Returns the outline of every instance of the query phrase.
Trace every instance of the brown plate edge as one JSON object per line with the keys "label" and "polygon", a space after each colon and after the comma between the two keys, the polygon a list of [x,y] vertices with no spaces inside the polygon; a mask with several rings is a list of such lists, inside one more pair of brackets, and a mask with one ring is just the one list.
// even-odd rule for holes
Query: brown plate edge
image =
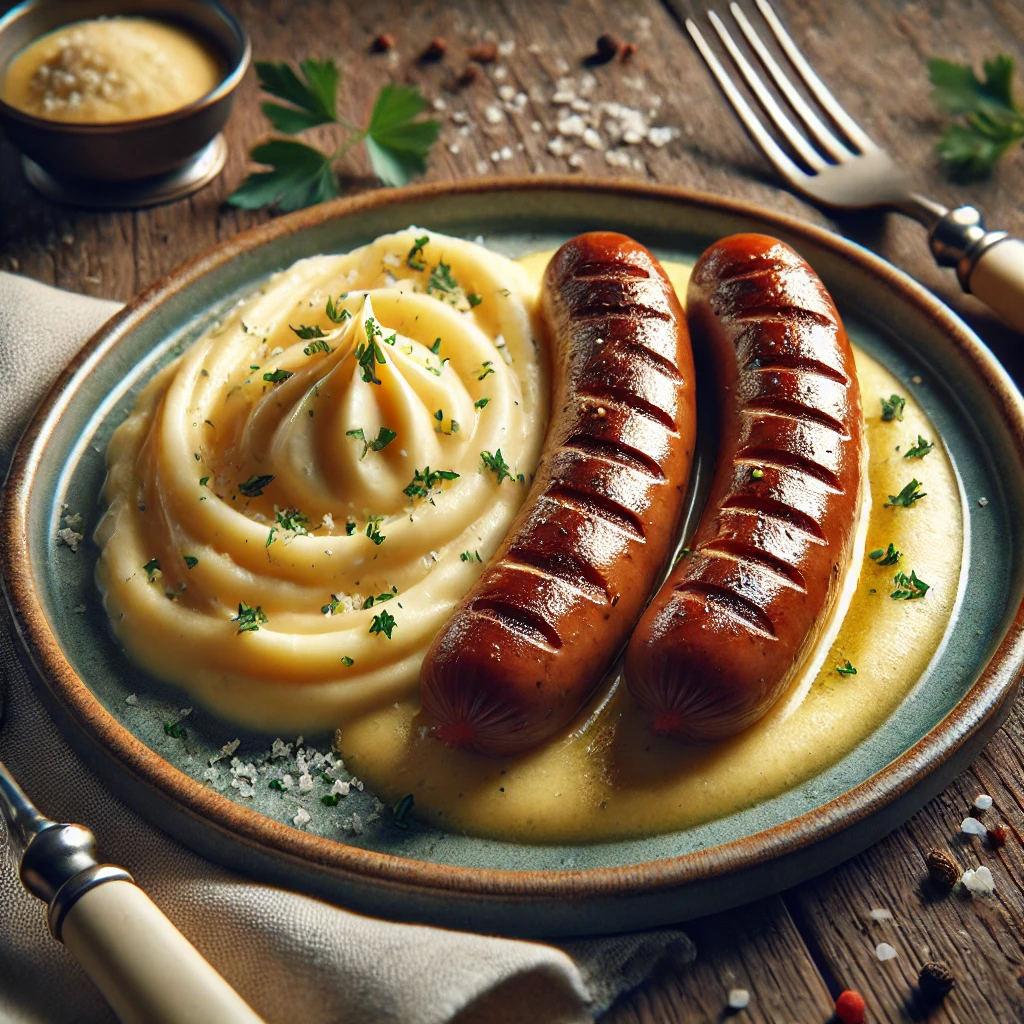
{"label": "brown plate edge", "polygon": [[28,500],[38,456],[49,440],[44,428],[74,375],[87,363],[102,357],[118,338],[165,300],[214,268],[261,244],[349,214],[443,196],[561,189],[685,203],[750,218],[804,238],[873,273],[887,289],[916,305],[974,365],[1019,449],[1024,451],[1024,401],[1005,371],[966,325],[934,296],[883,259],[823,228],[740,201],[677,187],[552,175],[527,177],[500,177],[378,190],[293,213],[244,232],[191,259],[143,291],[84,344],[40,402],[17,445],[0,502],[0,573],[15,628],[35,669],[54,697],[86,735],[145,787],[173,801],[180,811],[236,841],[290,860],[395,888],[432,889],[477,899],[541,900],[556,897],[629,896],[727,876],[797,852],[840,834],[916,788],[930,769],[953,756],[977,732],[994,728],[1011,703],[1024,659],[1024,600],[1018,608],[1000,644],[976,682],[944,720],[896,760],[853,789],[814,810],[752,836],[677,857],[617,867],[566,871],[513,871],[440,865],[361,849],[294,829],[236,804],[185,775],[139,741],[107,712],[67,662],[34,591],[28,541]]}

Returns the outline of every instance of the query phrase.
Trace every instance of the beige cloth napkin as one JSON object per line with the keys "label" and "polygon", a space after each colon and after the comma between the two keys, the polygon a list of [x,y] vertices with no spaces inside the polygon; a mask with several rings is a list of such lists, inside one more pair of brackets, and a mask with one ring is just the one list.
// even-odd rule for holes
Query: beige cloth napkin
{"label": "beige cloth napkin", "polygon": [[[171,919],[268,1022],[295,1021],[425,1024],[477,1021],[538,1024],[589,1022],[618,995],[644,980],[660,962],[680,968],[694,959],[694,946],[684,933],[673,929],[565,943],[561,947],[374,920],[310,898],[251,882],[205,861],[149,825],[106,792],[101,782],[77,760],[39,703],[17,659],[9,631],[0,626],[0,669],[6,685],[6,710],[0,736],[0,757],[45,814],[55,819],[86,824],[96,833],[102,859],[125,866]],[[0,469],[5,469],[21,428],[49,383],[81,343],[118,309],[117,304],[71,294],[0,272]],[[46,929],[43,905],[22,890],[10,855],[0,858],[0,1020],[14,1024],[105,1024],[114,1018],[88,979]]]}

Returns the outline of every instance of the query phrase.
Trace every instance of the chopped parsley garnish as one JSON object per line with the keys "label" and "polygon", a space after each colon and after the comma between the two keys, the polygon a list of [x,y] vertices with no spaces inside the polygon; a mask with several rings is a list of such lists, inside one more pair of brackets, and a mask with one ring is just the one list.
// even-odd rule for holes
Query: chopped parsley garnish
{"label": "chopped parsley garnish", "polygon": [[492,365],[492,361],[488,360],[483,362],[481,370],[477,378],[480,382],[490,374],[496,373],[495,372]]}
{"label": "chopped parsley garnish", "polygon": [[483,409],[489,403],[490,399],[489,397],[485,397],[478,399],[474,404],[475,409]]}
{"label": "chopped parsley garnish", "polygon": [[364,601],[362,605],[362,609],[368,609],[374,606],[375,603],[379,604],[393,599],[395,595],[393,592],[385,592],[375,596],[373,595],[368,596]]}
{"label": "chopped parsley garnish", "polygon": [[387,610],[383,610],[378,614],[373,617],[368,633],[378,635],[382,633],[390,640],[392,637],[392,632],[396,625],[396,619]]}
{"label": "chopped parsley garnish", "polygon": [[886,566],[894,565],[899,561],[902,556],[902,552],[896,549],[891,541],[886,549],[877,549],[869,553],[868,557],[874,561],[879,565]]}
{"label": "chopped parsley garnish", "polygon": [[357,523],[353,520],[350,519],[346,521],[345,527],[345,531],[346,535],[351,536],[355,533]]}
{"label": "chopped parsley garnish", "polygon": [[153,582],[160,577],[157,574],[163,575],[161,569],[158,559],[154,557],[141,567],[146,573],[148,578],[148,582]]}
{"label": "chopped parsley garnish", "polygon": [[459,421],[451,418],[450,425],[450,433],[454,434],[459,432],[461,428]]}
{"label": "chopped parsley garnish", "polygon": [[471,552],[467,550],[460,553],[460,559],[464,562],[482,562],[482,559],[478,551],[475,550]]}
{"label": "chopped parsley garnish", "polygon": [[857,670],[848,659],[843,666],[836,666],[837,673],[843,676],[849,676],[857,674]]}
{"label": "chopped parsley garnish", "polygon": [[268,619],[261,606],[251,607],[242,600],[238,606],[238,614],[232,617],[230,621],[237,622],[238,626],[236,635],[246,632],[258,631],[260,625],[268,623]]}
{"label": "chopped parsley garnish", "polygon": [[431,470],[428,465],[422,472],[416,469],[412,480],[403,491],[410,499],[425,498],[432,500],[430,491],[440,486],[442,481],[457,479],[461,475],[453,471],[445,470]]}
{"label": "chopped parsley garnish", "polygon": [[928,584],[919,579],[913,569],[908,577],[903,571],[897,572],[894,577],[895,590],[890,594],[891,598],[899,600],[910,600],[923,598],[930,588]]}
{"label": "chopped parsley garnish", "polygon": [[254,475],[239,485],[238,490],[245,496],[251,498],[262,495],[264,488],[270,484],[274,479],[273,475]]}
{"label": "chopped parsley garnish", "polygon": [[361,377],[364,382],[380,385],[380,381],[375,372],[375,362],[381,365],[385,364],[385,357],[376,339],[382,335],[382,329],[375,324],[372,318],[367,318],[365,324],[366,342],[358,345],[355,351],[355,355],[360,368]]}
{"label": "chopped parsley garnish", "polygon": [[886,422],[897,421],[902,421],[906,402],[905,398],[896,394],[892,394],[889,399],[881,398],[881,406],[882,408],[881,419]]}
{"label": "chopped parsley garnish", "polygon": [[321,607],[322,614],[330,616],[336,613],[341,604],[340,600],[335,594],[331,594],[331,597],[328,603]]}
{"label": "chopped parsley garnish", "polygon": [[407,256],[407,265],[412,269],[416,271],[424,271],[426,268],[426,264],[418,258],[423,255],[423,249],[429,242],[429,236],[425,235],[414,240],[414,243]]}
{"label": "chopped parsley garnish", "polygon": [[453,304],[458,301],[461,290],[459,283],[452,275],[450,265],[440,262],[431,273],[426,286],[427,294]]}
{"label": "chopped parsley garnish", "polygon": [[318,325],[306,326],[308,325],[301,325],[297,328],[289,325],[290,329],[297,335],[300,340],[324,339],[326,336],[322,330]]}
{"label": "chopped parsley garnish", "polygon": [[443,410],[438,408],[433,415],[433,418],[438,421],[439,425],[443,421],[444,417]]}
{"label": "chopped parsley garnish", "polygon": [[332,794],[334,793],[321,796],[320,800],[324,805],[332,807],[337,805],[340,800],[340,794]]}
{"label": "chopped parsley garnish", "polygon": [[202,488],[208,485],[210,478],[209,476],[200,477],[199,484]]}
{"label": "chopped parsley garnish", "polygon": [[434,354],[438,356],[442,339],[439,336],[435,341],[430,347],[430,351]]}
{"label": "chopped parsley garnish", "polygon": [[330,354],[333,350],[326,340],[317,339],[303,349],[305,355],[311,356],[317,353]]}
{"label": "chopped parsley garnish", "polygon": [[275,510],[276,526],[271,526],[265,546],[269,547],[279,529],[294,536],[308,535],[306,527],[309,522],[309,517],[297,510],[284,509],[286,510]]}
{"label": "chopped parsley garnish", "polygon": [[363,443],[363,450],[360,456],[360,461],[365,457],[368,451],[379,452],[397,437],[397,433],[389,428],[381,426],[376,438],[367,440],[362,427],[347,431],[346,435],[355,438]]}
{"label": "chopped parsley garnish", "polygon": [[283,369],[278,369],[272,372],[263,373],[263,380],[270,383],[275,384],[281,383],[289,379],[294,373]]}
{"label": "chopped parsley garnish", "polygon": [[268,782],[268,788],[272,790],[281,791],[283,792],[286,788],[281,780],[275,779]]}
{"label": "chopped parsley garnish", "polygon": [[922,458],[932,451],[935,447],[934,443],[928,441],[918,434],[917,443],[904,454],[904,458]]}
{"label": "chopped parsley garnish", "polygon": [[753,480],[759,480],[763,479],[765,474],[763,468],[756,467],[750,470],[750,475]]}
{"label": "chopped parsley garnish", "polygon": [[341,658],[341,662],[343,666],[347,667],[351,667],[354,663],[354,659],[346,655]]}
{"label": "chopped parsley garnish", "polygon": [[414,794],[408,794],[395,804],[392,813],[392,821],[395,826],[402,829],[408,829],[408,817],[414,806]]}
{"label": "chopped parsley garnish", "polygon": [[365,531],[366,536],[376,545],[381,545],[387,537],[379,532],[379,524],[386,518],[382,515],[378,515],[369,517]]}
{"label": "chopped parsley garnish", "polygon": [[164,723],[163,729],[167,735],[175,739],[184,739],[187,735],[181,721],[177,721]]}
{"label": "chopped parsley garnish", "polygon": [[906,508],[910,507],[917,501],[926,496],[926,493],[918,493],[922,485],[917,479],[913,479],[896,495],[889,494],[889,501],[884,503],[883,507],[891,507],[898,506]]}
{"label": "chopped parsley garnish", "polygon": [[338,324],[350,319],[352,315],[349,310],[340,306],[341,299],[339,299],[339,305],[335,305],[331,297],[328,297],[325,311],[328,318],[334,323]]}
{"label": "chopped parsley garnish", "polygon": [[493,454],[488,451],[480,451],[481,459],[485,468],[495,473],[497,477],[497,482],[500,486],[504,479],[514,480],[517,478],[510,470],[502,455],[500,448]]}
{"label": "chopped parsley garnish", "polygon": [[183,558],[186,565],[189,570],[193,569],[197,565],[199,561],[197,557],[189,555],[184,555]]}
{"label": "chopped parsley garnish", "polygon": [[474,293],[469,293],[466,297],[471,308],[474,308],[483,302],[483,298],[481,295]]}

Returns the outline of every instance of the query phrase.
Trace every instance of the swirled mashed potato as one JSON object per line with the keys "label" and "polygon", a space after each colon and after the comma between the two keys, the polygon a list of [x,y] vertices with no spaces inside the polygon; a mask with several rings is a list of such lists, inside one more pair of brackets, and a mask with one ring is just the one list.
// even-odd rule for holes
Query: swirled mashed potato
{"label": "swirled mashed potato", "polygon": [[547,381],[536,287],[514,263],[472,243],[410,228],[343,256],[311,257],[276,275],[151,381],[109,443],[105,514],[95,534],[102,551],[96,574],[114,630],[132,659],[159,678],[183,686],[199,701],[245,726],[269,729],[312,729],[340,725],[353,715],[415,693],[422,656],[438,628],[498,547],[525,495],[539,456],[547,415]]}

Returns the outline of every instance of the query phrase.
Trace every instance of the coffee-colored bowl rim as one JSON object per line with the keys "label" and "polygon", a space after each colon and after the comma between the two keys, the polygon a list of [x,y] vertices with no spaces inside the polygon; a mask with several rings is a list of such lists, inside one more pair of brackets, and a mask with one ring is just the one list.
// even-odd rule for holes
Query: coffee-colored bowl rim
{"label": "coffee-colored bowl rim", "polygon": [[[0,94],[0,119],[7,118],[37,130],[83,136],[100,136],[150,130],[176,124],[220,102],[232,94],[241,82],[251,62],[251,41],[239,21],[216,0],[197,0],[222,18],[239,42],[241,50],[236,57],[225,51],[218,41],[210,40],[229,64],[224,77],[214,89],[190,103],[159,115],[137,119],[92,123],[76,123],[38,117],[7,104]],[[52,5],[52,0],[24,0],[0,18],[0,37],[20,18],[30,16],[33,11],[44,5]],[[123,10],[123,0],[110,0],[108,16],[144,15],[145,11]],[[178,8],[174,13],[175,20],[188,23],[187,12]],[[0,83],[6,74],[8,62],[0,67]],[[80,20],[71,13],[65,25]],[[209,35],[199,26],[195,26],[205,40]],[[61,25],[44,31],[41,36],[60,29]],[[31,42],[41,37],[37,34]]]}
{"label": "coffee-colored bowl rim", "polygon": [[1024,601],[1018,606],[1001,642],[973,685],[946,718],[893,762],[853,789],[813,810],[764,831],[700,851],[631,865],[573,870],[521,871],[441,865],[357,848],[295,829],[241,806],[178,771],[133,736],[109,714],[70,665],[48,623],[33,581],[27,517],[34,472],[48,441],[47,422],[77,373],[103,356],[120,335],[205,274],[263,244],[346,215],[442,197],[552,190],[573,190],[627,198],[678,201],[773,226],[791,238],[806,240],[878,280],[878,284],[921,311],[975,368],[1003,425],[1020,451],[1024,451],[1024,401],[1006,372],[976,335],[942,302],[885,260],[822,228],[739,201],[668,186],[621,183],[567,176],[536,176],[521,178],[490,178],[376,191],[294,213],[245,232],[188,261],[140,294],[90,339],[60,375],[39,406],[18,443],[6,484],[0,522],[0,564],[8,603],[31,662],[63,709],[73,716],[87,736],[148,790],[157,790],[188,817],[261,852],[400,894],[430,890],[478,904],[625,897],[659,892],[752,870],[767,861],[803,853],[818,843],[841,843],[844,831],[911,795],[938,765],[971,750],[971,741],[994,730],[1013,698],[1024,657]]}

